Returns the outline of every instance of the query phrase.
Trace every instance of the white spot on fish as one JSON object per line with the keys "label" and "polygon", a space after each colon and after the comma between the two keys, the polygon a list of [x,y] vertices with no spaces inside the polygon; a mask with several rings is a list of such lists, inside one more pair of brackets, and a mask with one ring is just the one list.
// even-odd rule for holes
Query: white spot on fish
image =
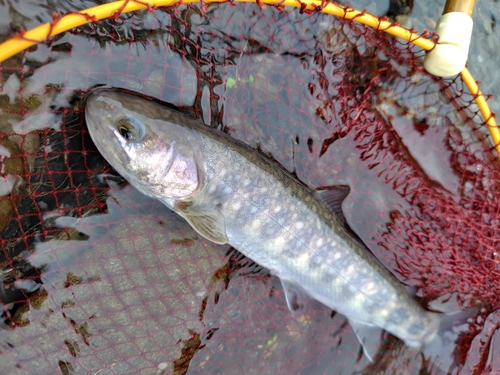
{"label": "white spot on fish", "polygon": [[336,252],[333,256],[334,259],[337,260],[341,258],[341,254],[340,252]]}
{"label": "white spot on fish", "polygon": [[307,252],[303,252],[303,253],[297,260],[298,264],[303,264],[301,265],[306,266],[309,260],[310,256]]}
{"label": "white spot on fish", "polygon": [[330,245],[333,247],[334,247],[338,244],[337,243],[336,241],[332,241]]}
{"label": "white spot on fish", "polygon": [[275,212],[273,213],[279,213],[281,210],[282,209],[281,206],[276,206],[278,207],[275,207],[273,211]]}
{"label": "white spot on fish", "polygon": [[361,293],[356,293],[357,291],[357,289],[351,286],[349,288],[354,294],[354,299],[358,304],[362,305],[366,301],[366,297]]}
{"label": "white spot on fish", "polygon": [[233,203],[232,208],[232,209],[236,211],[240,209],[241,207],[241,203],[237,201],[238,202]]}
{"label": "white spot on fish", "polygon": [[304,227],[304,223],[302,222],[297,222],[295,225],[296,229],[302,229]]}
{"label": "white spot on fish", "polygon": [[345,277],[349,277],[353,276],[355,269],[356,268],[352,265],[349,265],[344,274]]}
{"label": "white spot on fish", "polygon": [[286,242],[284,237],[283,236],[279,236],[274,239],[273,244],[274,245],[276,249],[275,249],[276,251],[280,251],[283,249]]}
{"label": "white spot on fish", "polygon": [[321,238],[316,241],[316,245],[319,247],[323,245],[324,241],[324,240],[325,239]]}
{"label": "white spot on fish", "polygon": [[261,225],[261,221],[258,219],[252,221],[251,226],[254,229],[256,229],[260,227]]}

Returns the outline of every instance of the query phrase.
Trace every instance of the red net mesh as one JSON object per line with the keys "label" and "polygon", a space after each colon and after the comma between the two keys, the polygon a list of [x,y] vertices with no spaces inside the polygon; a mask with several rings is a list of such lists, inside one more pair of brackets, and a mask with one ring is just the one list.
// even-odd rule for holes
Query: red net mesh
{"label": "red net mesh", "polygon": [[386,333],[374,363],[368,362],[345,318],[315,303],[299,318],[288,312],[280,284],[268,272],[228,247],[214,245],[199,237],[184,221],[157,202],[142,197],[111,169],[92,144],[83,119],[81,97],[98,84],[129,89],[178,105],[196,117],[261,150],[313,188],[346,183],[353,190],[343,206],[349,224],[376,255],[401,282],[415,287],[423,306],[452,312],[480,302],[481,314],[459,344],[463,374],[498,373],[500,308],[499,199],[500,164],[490,141],[488,130],[471,97],[459,79],[443,80],[431,77],[422,70],[422,52],[403,42],[353,22],[322,15],[250,5],[210,5],[202,12],[196,5],[136,13],[78,28],[10,59],[1,66],[3,92],[0,96],[0,185],[0,296],[2,301],[0,373],[17,374],[158,374],[237,374],[290,373],[303,374],[416,374],[429,373],[427,362]]}

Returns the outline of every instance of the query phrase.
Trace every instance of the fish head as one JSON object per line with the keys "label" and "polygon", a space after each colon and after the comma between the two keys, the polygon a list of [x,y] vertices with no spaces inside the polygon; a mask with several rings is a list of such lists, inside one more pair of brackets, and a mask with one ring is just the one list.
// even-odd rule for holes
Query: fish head
{"label": "fish head", "polygon": [[137,96],[118,91],[106,90],[96,90],[87,96],[85,103],[85,118],[91,138],[102,155],[117,172],[143,193],[157,199],[186,199],[193,196],[203,187],[205,175],[201,141],[195,132],[179,123],[183,119],[183,115],[171,109]]}

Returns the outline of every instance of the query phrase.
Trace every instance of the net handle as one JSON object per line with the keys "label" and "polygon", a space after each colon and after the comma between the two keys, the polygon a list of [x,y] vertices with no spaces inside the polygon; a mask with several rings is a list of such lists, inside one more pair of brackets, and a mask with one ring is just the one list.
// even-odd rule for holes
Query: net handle
{"label": "net handle", "polygon": [[[0,44],[0,63],[20,52],[36,44],[46,42],[49,38],[76,27],[89,23],[109,18],[118,17],[123,13],[144,9],[153,10],[159,7],[165,7],[200,2],[205,4],[216,3],[224,3],[228,0],[147,0],[143,1],[135,0],[122,0],[86,9],[80,12],[72,12],[60,17],[54,16],[54,20],[25,32],[19,33]],[[259,5],[284,6],[296,7],[302,10],[314,11],[318,9],[324,13],[348,20],[352,20],[382,31],[410,42],[425,50],[430,50],[435,46],[434,42],[397,25],[393,25],[389,21],[375,17],[363,11],[359,11],[348,7],[343,7],[330,3],[323,3],[317,0],[285,0],[281,1],[271,0],[229,0],[235,3],[258,3]],[[495,120],[484,96],[479,89],[478,85],[468,70],[464,68],[461,73],[461,78],[473,96],[488,126],[497,153],[500,158],[500,133]]]}

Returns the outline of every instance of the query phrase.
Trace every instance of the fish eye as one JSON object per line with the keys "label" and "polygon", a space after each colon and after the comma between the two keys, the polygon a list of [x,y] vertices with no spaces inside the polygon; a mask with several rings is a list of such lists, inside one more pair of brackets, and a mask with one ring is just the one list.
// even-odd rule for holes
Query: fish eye
{"label": "fish eye", "polygon": [[123,138],[126,138],[124,139],[129,140],[132,136],[132,132],[127,128],[123,126],[120,126],[118,129]]}
{"label": "fish eye", "polygon": [[144,134],[144,128],[141,122],[134,118],[130,117],[126,117],[117,121],[116,126],[117,129],[120,134],[125,140],[139,142],[143,138]]}

